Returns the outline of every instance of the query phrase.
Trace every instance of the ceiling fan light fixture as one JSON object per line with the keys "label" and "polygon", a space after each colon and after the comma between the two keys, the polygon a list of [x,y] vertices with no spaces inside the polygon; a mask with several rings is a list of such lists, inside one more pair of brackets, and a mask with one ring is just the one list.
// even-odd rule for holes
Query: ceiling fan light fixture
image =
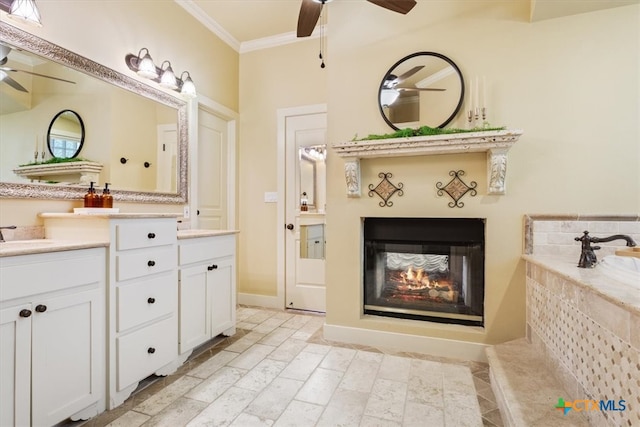
{"label": "ceiling fan light fixture", "polygon": [[[158,78],[157,70],[153,61],[149,53],[148,49],[142,48],[139,53],[137,59],[137,74],[141,76],[146,78],[153,79]],[[143,51],[146,51],[146,53],[142,58],[141,56]]]}
{"label": "ceiling fan light fixture", "polygon": [[400,93],[398,90],[394,89],[382,89],[380,95],[380,104],[384,107],[388,107],[392,105],[397,99],[399,97]]}
{"label": "ceiling fan light fixture", "polygon": [[[178,85],[176,77],[172,69],[170,62],[166,60],[162,63],[161,68],[160,86],[173,90],[177,89]],[[165,64],[167,64],[167,68],[163,68]]]}
{"label": "ceiling fan light fixture", "polygon": [[34,0],[13,0],[9,12],[8,17],[22,21],[38,27],[42,27],[42,24],[40,14],[36,4]]}
{"label": "ceiling fan light fixture", "polygon": [[[183,95],[190,98],[195,98],[197,95],[196,89],[188,71],[184,71],[181,75],[180,80],[182,80],[182,84],[180,92]],[[183,76],[186,74],[188,76],[183,81]]]}

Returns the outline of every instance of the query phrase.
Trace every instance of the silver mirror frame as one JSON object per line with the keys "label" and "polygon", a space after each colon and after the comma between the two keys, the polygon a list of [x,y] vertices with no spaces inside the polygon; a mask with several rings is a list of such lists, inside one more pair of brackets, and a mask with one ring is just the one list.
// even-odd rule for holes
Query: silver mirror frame
{"label": "silver mirror frame", "polygon": [[[108,83],[176,109],[178,113],[179,172],[177,193],[141,192],[126,190],[113,191],[113,198],[117,201],[148,203],[177,204],[185,204],[188,200],[188,127],[187,114],[188,106],[187,102],[147,85],[127,76],[31,34],[0,21],[0,39],[5,42],[16,47],[51,60],[68,67],[97,78]],[[60,199],[67,200],[81,200],[86,192],[86,187],[61,187],[49,185],[33,184],[23,184],[0,182],[0,198]]]}

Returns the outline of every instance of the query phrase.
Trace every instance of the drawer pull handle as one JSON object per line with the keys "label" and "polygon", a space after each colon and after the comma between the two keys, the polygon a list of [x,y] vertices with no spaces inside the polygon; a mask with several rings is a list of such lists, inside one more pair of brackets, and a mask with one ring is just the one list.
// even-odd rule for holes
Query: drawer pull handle
{"label": "drawer pull handle", "polygon": [[218,268],[219,267],[215,264],[213,264],[207,267],[208,272],[209,271],[211,271]]}
{"label": "drawer pull handle", "polygon": [[151,267],[155,266],[155,261],[151,260],[149,260],[147,264],[150,268]]}
{"label": "drawer pull handle", "polygon": [[20,317],[26,318],[30,317],[32,313],[31,310],[25,309],[24,309],[20,311],[19,314]]}
{"label": "drawer pull handle", "polygon": [[155,348],[151,347],[149,347],[147,351],[150,354],[156,353],[154,352],[156,351]]}
{"label": "drawer pull handle", "polygon": [[155,233],[148,233],[148,238],[150,239],[154,239],[156,237]]}
{"label": "drawer pull handle", "polygon": [[42,313],[46,311],[48,306],[40,304],[35,307],[36,312]]}
{"label": "drawer pull handle", "polygon": [[155,298],[151,297],[149,298],[148,298],[147,302],[150,304],[154,304],[155,302]]}

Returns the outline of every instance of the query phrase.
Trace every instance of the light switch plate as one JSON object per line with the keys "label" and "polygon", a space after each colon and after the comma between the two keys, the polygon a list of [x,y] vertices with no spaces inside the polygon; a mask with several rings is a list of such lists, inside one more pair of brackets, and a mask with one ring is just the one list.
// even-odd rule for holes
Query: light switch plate
{"label": "light switch plate", "polygon": [[265,192],[264,195],[264,202],[267,203],[277,203],[278,199],[277,195],[278,196],[277,192]]}

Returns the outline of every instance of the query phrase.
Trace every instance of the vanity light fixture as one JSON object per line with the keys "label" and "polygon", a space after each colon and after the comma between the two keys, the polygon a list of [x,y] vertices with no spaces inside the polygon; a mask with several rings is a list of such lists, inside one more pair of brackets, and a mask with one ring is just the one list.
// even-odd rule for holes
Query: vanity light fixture
{"label": "vanity light fixture", "polygon": [[18,19],[38,27],[42,27],[42,25],[39,11],[36,4],[34,0],[14,0],[11,4],[10,10],[7,16],[14,19]]}
{"label": "vanity light fixture", "polygon": [[[166,88],[174,90],[178,88],[177,80],[170,63],[168,60],[165,60],[160,67],[161,71],[160,81],[160,85]],[[167,64],[167,68],[163,68],[165,64]]]}
{"label": "vanity light fixture", "polygon": [[[181,75],[180,79],[182,83],[180,93],[190,98],[193,98],[197,96],[196,90],[193,82],[188,71],[184,71]],[[185,73],[187,74],[186,79],[182,80]]]}
{"label": "vanity light fixture", "polygon": [[[167,60],[163,61],[160,68],[156,67],[153,62],[147,48],[142,48],[138,55],[128,54],[125,57],[125,61],[129,69],[141,76],[157,82],[162,87],[176,91],[189,98],[195,98],[197,95],[196,89],[188,71],[184,71],[178,79],[172,69],[171,62]],[[147,52],[142,57],[143,51]]]}

